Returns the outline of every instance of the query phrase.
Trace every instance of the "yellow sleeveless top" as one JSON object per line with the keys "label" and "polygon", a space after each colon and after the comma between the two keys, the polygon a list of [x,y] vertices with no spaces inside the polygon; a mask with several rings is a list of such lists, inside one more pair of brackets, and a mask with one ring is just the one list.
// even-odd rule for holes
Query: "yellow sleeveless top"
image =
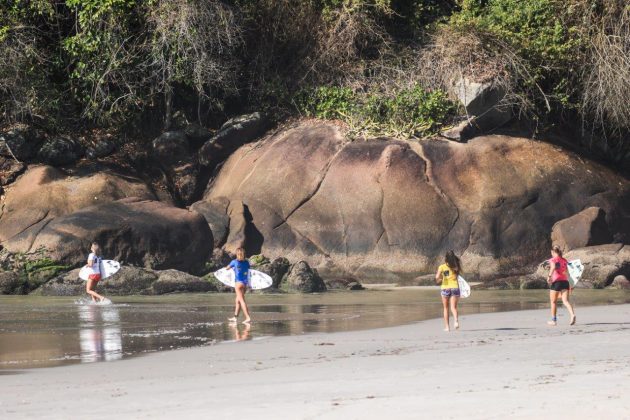
{"label": "yellow sleeveless top", "polygon": [[439,266],[438,270],[442,276],[442,280],[441,289],[454,289],[459,288],[457,279],[457,275],[446,263]]}

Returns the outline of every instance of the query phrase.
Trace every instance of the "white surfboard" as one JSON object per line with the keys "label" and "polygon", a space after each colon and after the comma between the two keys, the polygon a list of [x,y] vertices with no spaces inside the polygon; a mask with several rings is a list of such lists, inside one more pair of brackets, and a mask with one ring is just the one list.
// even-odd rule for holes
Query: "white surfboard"
{"label": "white surfboard", "polygon": [[577,259],[578,260],[573,260],[568,262],[569,282],[572,288],[578,283],[582,275],[584,270],[584,266],[582,265],[581,260]]}
{"label": "white surfboard", "polygon": [[471,289],[469,285],[464,278],[460,275],[459,274],[457,278],[460,291],[460,295],[462,298],[466,298],[470,296],[471,292]]}
{"label": "white surfboard", "polygon": [[[114,260],[101,260],[100,267],[101,279],[105,279],[111,276],[120,270],[120,263]],[[88,267],[84,266],[79,273],[80,278],[87,281],[90,274],[92,274],[92,270]]]}
{"label": "white surfboard", "polygon": [[[271,286],[273,282],[272,278],[268,275],[262,272],[253,269],[249,269],[248,279],[250,288],[254,290],[258,290],[267,288]],[[230,287],[235,287],[235,276],[234,271],[230,269],[223,268],[213,273],[216,278],[224,284]]]}

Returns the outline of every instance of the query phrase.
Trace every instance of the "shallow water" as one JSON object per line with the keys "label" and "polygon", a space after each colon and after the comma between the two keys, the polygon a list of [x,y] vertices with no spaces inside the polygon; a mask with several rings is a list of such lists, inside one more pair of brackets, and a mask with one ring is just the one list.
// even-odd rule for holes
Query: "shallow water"
{"label": "shallow water", "polygon": [[[375,328],[405,324],[441,316],[441,307],[438,290],[403,289],[388,291],[334,292],[318,295],[303,295],[269,294],[247,296],[254,322],[251,328],[244,325],[231,325],[225,320],[232,314],[233,296],[229,294],[187,294],[152,297],[114,297],[111,305],[93,305],[85,299],[24,296],[0,296],[0,376],[3,370],[54,366],[85,362],[110,361],[156,351],[214,344],[220,342],[265,338],[280,335],[294,335],[315,332],[333,332]],[[465,314],[547,308],[548,293],[543,290],[529,291],[474,291],[471,298],[460,300],[460,314]],[[630,303],[630,292],[610,290],[576,290],[573,299],[577,306]],[[506,316],[506,328],[510,319]]]}

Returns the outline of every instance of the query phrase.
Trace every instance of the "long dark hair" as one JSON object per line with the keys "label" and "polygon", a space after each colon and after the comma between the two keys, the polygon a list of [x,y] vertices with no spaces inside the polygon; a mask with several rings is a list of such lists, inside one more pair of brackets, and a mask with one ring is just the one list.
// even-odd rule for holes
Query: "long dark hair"
{"label": "long dark hair", "polygon": [[459,275],[461,271],[461,262],[460,260],[451,249],[446,253],[445,257],[445,261],[448,266],[454,271],[456,275]]}
{"label": "long dark hair", "polygon": [[559,246],[555,245],[552,247],[552,251],[556,253],[559,257],[564,258],[563,255],[562,249]]}

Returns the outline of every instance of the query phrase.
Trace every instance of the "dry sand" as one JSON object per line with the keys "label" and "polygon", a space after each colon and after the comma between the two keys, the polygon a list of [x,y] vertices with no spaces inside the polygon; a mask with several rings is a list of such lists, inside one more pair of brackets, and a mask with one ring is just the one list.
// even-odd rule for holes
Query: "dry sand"
{"label": "dry sand", "polygon": [[566,313],[562,311],[558,327],[547,327],[548,312],[542,310],[462,316],[462,331],[443,333],[440,319],[403,326],[377,330],[271,338],[165,352],[120,361],[31,370],[0,376],[0,418],[62,418],[66,419],[131,418],[300,419],[323,418],[350,419],[503,418],[630,418],[630,305],[577,308],[578,324],[570,328]]}

